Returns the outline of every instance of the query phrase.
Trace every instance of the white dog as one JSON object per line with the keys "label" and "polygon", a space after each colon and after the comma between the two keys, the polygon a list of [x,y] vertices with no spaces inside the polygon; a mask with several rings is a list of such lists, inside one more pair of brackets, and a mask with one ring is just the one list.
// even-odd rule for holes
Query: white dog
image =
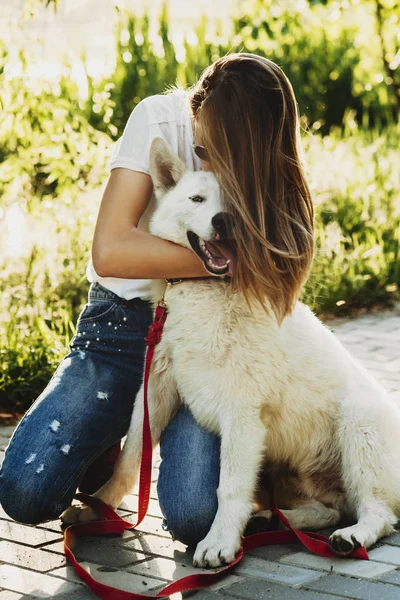
{"label": "white dog", "polygon": [[[299,303],[279,327],[271,310],[268,314],[257,303],[250,309],[243,297],[221,278],[185,281],[171,288],[165,296],[169,311],[161,341],[155,350],[149,385],[149,406],[153,444],[157,444],[161,434],[182,401],[188,406],[199,423],[221,437],[220,481],[218,491],[218,511],[209,533],[197,546],[194,556],[195,566],[215,566],[232,561],[241,544],[241,536],[251,514],[260,470],[271,473],[277,492],[278,504],[294,527],[316,529],[336,525],[344,514],[356,524],[335,531],[330,539],[331,546],[338,554],[347,554],[361,545],[369,546],[392,531],[400,512],[400,412],[377,383],[351,356],[305,305]],[[151,172],[158,204],[151,223],[151,233],[193,249],[211,273],[221,276],[229,271],[232,254],[227,246],[220,243],[224,227],[219,187],[213,174],[208,172],[190,172],[162,139],[157,138],[151,147]],[[135,483],[140,469],[143,408],[143,387],[136,400],[128,436],[113,477],[95,495],[115,509]],[[90,508],[71,507],[61,516],[66,523],[92,519],[96,516]]]}

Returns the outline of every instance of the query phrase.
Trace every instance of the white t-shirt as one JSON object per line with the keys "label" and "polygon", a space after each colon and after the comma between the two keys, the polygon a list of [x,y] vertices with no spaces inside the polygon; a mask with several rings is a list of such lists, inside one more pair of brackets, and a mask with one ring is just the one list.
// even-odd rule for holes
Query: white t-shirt
{"label": "white t-shirt", "polygon": [[[110,161],[110,169],[121,167],[149,174],[149,154],[151,143],[155,137],[161,137],[165,139],[186,165],[188,169],[195,171],[201,170],[201,163],[193,150],[193,129],[187,94],[184,90],[177,90],[168,94],[151,96],[141,101],[131,113],[123,133],[117,142],[115,149]],[[137,297],[144,299],[150,299],[151,279],[129,279],[106,277],[100,277],[96,272],[90,259],[86,272],[89,281],[99,283],[119,296],[126,299]],[[155,199],[153,195],[147,207],[138,224],[139,229],[148,231],[150,219],[155,207]]]}

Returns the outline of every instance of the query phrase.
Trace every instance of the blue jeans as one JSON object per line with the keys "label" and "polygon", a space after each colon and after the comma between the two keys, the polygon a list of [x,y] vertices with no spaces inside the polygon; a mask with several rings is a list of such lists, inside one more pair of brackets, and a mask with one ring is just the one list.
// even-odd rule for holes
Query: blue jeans
{"label": "blue jeans", "polygon": [[[20,422],[7,448],[0,476],[0,502],[8,515],[19,522],[33,524],[55,519],[70,505],[83,474],[96,458],[125,435],[129,426],[134,400],[142,382],[145,351],[145,337],[152,319],[152,310],[149,302],[137,298],[126,301],[98,284],[91,284],[89,299],[78,320],[76,333],[70,344],[70,352],[62,361],[48,385]],[[160,505],[165,518],[165,526],[175,538],[189,545],[194,545],[208,533],[217,509],[217,490],[219,478],[220,446],[219,438],[201,428],[187,409],[182,407],[161,437],[161,461],[158,488]]]}

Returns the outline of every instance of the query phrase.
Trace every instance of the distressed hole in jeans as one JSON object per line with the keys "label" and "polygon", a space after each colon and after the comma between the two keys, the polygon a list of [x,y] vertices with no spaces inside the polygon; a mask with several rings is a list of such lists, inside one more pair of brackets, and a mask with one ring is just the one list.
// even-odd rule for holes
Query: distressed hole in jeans
{"label": "distressed hole in jeans", "polygon": [[57,420],[53,420],[49,427],[53,432],[57,432],[60,426],[60,422]]}
{"label": "distressed hole in jeans", "polygon": [[37,455],[36,453],[31,453],[27,459],[25,460],[25,464],[29,464],[33,462],[36,459]]}

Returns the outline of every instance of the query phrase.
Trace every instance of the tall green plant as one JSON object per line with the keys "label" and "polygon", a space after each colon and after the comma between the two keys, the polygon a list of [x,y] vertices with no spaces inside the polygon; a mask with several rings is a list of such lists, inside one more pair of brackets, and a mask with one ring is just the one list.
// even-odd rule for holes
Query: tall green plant
{"label": "tall green plant", "polygon": [[[80,189],[89,183],[94,183],[99,174],[95,170],[101,162],[106,160],[110,145],[108,138],[88,123],[79,104],[77,88],[64,75],[58,83],[51,83],[45,80],[38,81],[29,79],[27,57],[21,51],[20,56],[23,71],[20,77],[7,78],[4,73],[0,73],[0,107],[2,115],[0,126],[0,195],[2,205],[15,201],[16,197],[40,200],[46,197],[56,198],[61,191],[69,193],[74,199]],[[0,48],[0,64],[7,63],[7,52]]]}
{"label": "tall green plant", "polygon": [[400,111],[400,72],[399,68],[400,62],[400,2],[397,0],[374,0],[377,33],[379,38],[381,53],[383,70],[386,76],[385,80],[391,92],[391,98],[394,113],[398,115]]}
{"label": "tall green plant", "polygon": [[[171,39],[171,29],[165,3],[159,21],[158,36],[151,37],[148,15],[140,18],[128,13],[121,14],[117,35],[117,67],[110,83],[109,97],[115,111],[103,123],[103,111],[98,110],[91,120],[94,125],[104,130],[109,130],[107,123],[112,123],[116,129],[112,134],[114,138],[119,136],[133,108],[143,97],[161,92],[177,81],[183,85],[193,85],[205,67],[227,52],[246,51],[268,57],[282,66],[293,85],[301,112],[306,122],[326,135],[333,126],[341,126],[347,110],[354,110],[358,124],[382,127],[398,119],[397,96],[398,92],[397,73],[398,54],[394,40],[399,33],[395,6],[399,0],[370,0],[360,5],[350,3],[346,8],[332,2],[288,3],[277,3],[273,0],[250,0],[241,5],[232,21],[232,35],[221,34],[215,22],[213,33],[205,17],[183,41],[184,57],[178,60],[178,52]],[[383,9],[375,10],[375,4]]]}

